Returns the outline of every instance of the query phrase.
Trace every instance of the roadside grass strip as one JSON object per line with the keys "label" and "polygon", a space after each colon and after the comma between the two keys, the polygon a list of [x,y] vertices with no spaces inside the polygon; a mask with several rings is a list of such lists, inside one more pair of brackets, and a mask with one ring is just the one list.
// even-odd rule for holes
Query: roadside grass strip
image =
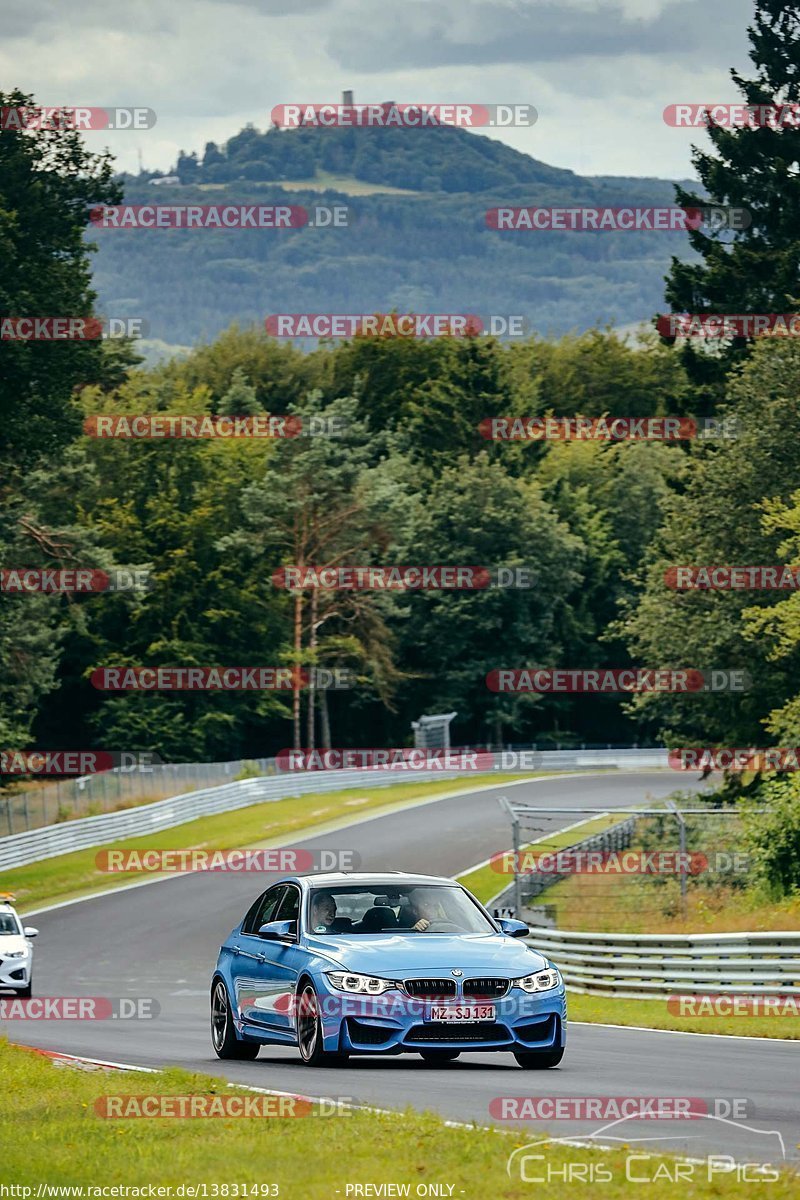
{"label": "roadside grass strip", "polygon": [[[523,1149],[547,1136],[540,1130],[500,1130],[446,1121],[431,1113],[374,1110],[289,1097],[228,1085],[224,1080],[172,1068],[158,1073],[57,1069],[46,1056],[0,1041],[0,1073],[4,1082],[3,1183],[33,1189],[20,1197],[79,1196],[91,1200],[91,1188],[129,1187],[128,1195],[148,1196],[148,1186],[164,1187],[163,1196],[208,1198],[281,1196],[282,1200],[347,1200],[347,1196],[434,1196],[470,1200],[522,1200],[533,1195],[533,1186],[518,1166]],[[551,1182],[535,1183],[535,1195],[557,1200],[591,1173],[602,1177],[604,1197],[630,1199],[630,1146],[617,1144],[607,1149],[573,1143],[544,1142],[530,1151],[545,1158],[527,1165],[527,1171],[551,1176]],[[709,1162],[636,1152],[635,1175],[648,1177],[647,1194],[652,1200],[674,1200],[676,1183],[695,1163],[690,1194],[703,1200],[737,1200],[752,1195],[753,1176],[738,1180],[735,1170],[709,1175]],[[212,1117],[102,1117],[97,1110],[120,1110],[120,1097],[153,1095],[208,1100],[275,1101],[286,1098],[282,1116]],[[797,1194],[797,1176],[779,1171],[768,1185],[772,1200],[787,1200]],[[577,1184],[565,1185],[565,1172],[576,1172]],[[57,1192],[60,1187],[84,1188],[82,1193]]]}
{"label": "roadside grass strip", "polygon": [[[579,993],[570,990],[568,1003],[569,1021],[643,1027],[691,1033],[773,1038],[793,1041],[800,1040],[800,1015],[755,1015],[727,1016],[716,1014],[708,1016],[683,1016],[671,1013],[667,1006],[667,995],[662,999],[637,999],[608,997]],[[795,1003],[794,1014],[800,1013],[800,996],[792,997]],[[710,984],[706,992],[697,994],[718,996]]]}

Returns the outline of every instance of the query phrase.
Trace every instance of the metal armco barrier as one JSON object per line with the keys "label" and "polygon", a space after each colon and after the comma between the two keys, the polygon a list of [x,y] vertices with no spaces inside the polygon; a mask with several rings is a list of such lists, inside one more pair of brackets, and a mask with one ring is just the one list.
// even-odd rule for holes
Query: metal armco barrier
{"label": "metal armco barrier", "polygon": [[[200,790],[118,812],[111,812],[50,825],[0,838],[0,870],[18,866],[127,837],[143,836],[205,816],[252,805],[311,793],[352,788],[389,786],[394,783],[459,779],[465,788],[470,786],[470,771],[352,769],[264,775]],[[516,751],[517,758],[527,755],[529,759],[514,766],[519,774],[528,770],[641,769],[668,766],[666,750],[615,749],[611,750]],[[497,772],[499,786],[502,782],[503,772],[513,770],[509,764],[498,770],[503,755],[480,755],[495,762],[481,764],[481,774]],[[271,770],[275,760],[261,760]]]}
{"label": "metal armco barrier", "polygon": [[759,994],[800,995],[800,932],[715,933],[707,934],[611,934],[534,928],[528,943],[555,961],[568,988],[574,992],[639,999],[664,997],[674,994]]}
{"label": "metal armco barrier", "polygon": [[[305,794],[354,788],[387,786],[402,781],[387,772],[364,772],[357,769],[250,778],[118,812],[98,815],[44,827],[0,839],[0,871],[128,837],[146,836],[206,816]],[[454,774],[437,771],[415,772],[410,778],[424,782],[454,778]]]}

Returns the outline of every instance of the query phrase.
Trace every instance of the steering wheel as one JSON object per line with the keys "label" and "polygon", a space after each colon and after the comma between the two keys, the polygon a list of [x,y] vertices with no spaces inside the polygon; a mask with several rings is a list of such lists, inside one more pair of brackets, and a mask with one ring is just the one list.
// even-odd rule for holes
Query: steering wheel
{"label": "steering wheel", "polygon": [[444,920],[432,921],[424,932],[445,933],[461,933],[464,931],[456,923]]}

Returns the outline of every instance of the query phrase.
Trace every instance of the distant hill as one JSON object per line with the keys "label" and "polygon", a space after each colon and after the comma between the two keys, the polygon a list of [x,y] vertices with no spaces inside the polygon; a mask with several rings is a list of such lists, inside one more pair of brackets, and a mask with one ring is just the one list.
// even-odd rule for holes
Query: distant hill
{"label": "distant hill", "polygon": [[269,313],[387,311],[521,313],[539,333],[552,334],[609,322],[626,325],[647,319],[663,305],[663,277],[673,253],[689,257],[686,235],[661,233],[497,232],[486,227],[484,211],[498,205],[673,205],[673,185],[664,179],[587,177],[545,164],[496,140],[451,127],[420,129],[272,129],[264,134],[248,126],[220,148],[209,142],[202,158],[182,153],[172,173],[181,181],[153,186],[153,175],[123,176],[126,203],[199,204],[348,204],[353,222],[343,229],[96,231],[100,252],[94,259],[100,310],[105,314],[145,316],[152,338],[174,346],[211,338],[233,321],[260,324]]}
{"label": "distant hill", "polygon": [[272,129],[263,133],[249,126],[229,140],[223,150],[209,142],[202,160],[181,154],[175,172],[183,182],[227,183],[242,180],[269,182],[307,179],[322,171],[345,175],[366,182],[425,192],[478,192],[522,184],[551,184],[567,188],[576,177],[572,171],[551,167],[496,140],[451,126],[433,126],[419,129],[349,128],[327,128]]}

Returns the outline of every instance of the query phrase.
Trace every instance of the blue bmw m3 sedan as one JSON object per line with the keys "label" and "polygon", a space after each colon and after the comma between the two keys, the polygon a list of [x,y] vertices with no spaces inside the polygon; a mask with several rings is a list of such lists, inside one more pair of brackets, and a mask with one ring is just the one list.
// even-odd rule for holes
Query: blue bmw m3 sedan
{"label": "blue bmw m3 sedan", "polygon": [[255,1059],[261,1044],[297,1045],[302,1061],[312,1067],[344,1062],[351,1055],[418,1053],[426,1062],[440,1064],[457,1058],[461,1052],[511,1052],[523,1068],[549,1068],[562,1061],[566,1038],[566,994],[560,974],[553,962],[519,939],[528,935],[528,927],[520,921],[495,920],[469,892],[451,879],[398,873],[341,873],[288,876],[261,894],[222,945],[211,983],[211,1028],[214,1051],[222,1059]]}

